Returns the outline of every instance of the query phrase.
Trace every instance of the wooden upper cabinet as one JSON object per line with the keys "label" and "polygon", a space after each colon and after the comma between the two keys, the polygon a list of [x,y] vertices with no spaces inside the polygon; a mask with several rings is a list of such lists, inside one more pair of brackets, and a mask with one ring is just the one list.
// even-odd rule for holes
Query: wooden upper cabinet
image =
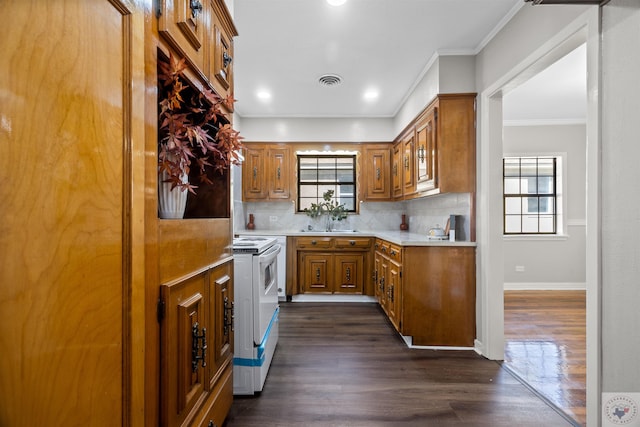
{"label": "wooden upper cabinet", "polygon": [[436,146],[438,187],[441,193],[452,193],[475,192],[476,184],[476,157],[475,94],[453,94],[449,95],[440,95],[437,100],[438,115],[437,122],[437,148]]}
{"label": "wooden upper cabinet", "polygon": [[207,81],[217,94],[224,98],[233,93],[233,37],[239,35],[223,0],[164,0],[160,2],[160,15],[158,19],[158,26],[159,32],[171,47],[178,52],[180,56],[185,57],[199,75]]}
{"label": "wooden upper cabinet", "polygon": [[392,186],[393,198],[401,198],[403,194],[403,161],[404,147],[401,141],[395,144],[392,149],[392,161],[391,170]]}
{"label": "wooden upper cabinet", "polygon": [[416,157],[416,184],[418,192],[435,188],[437,184],[437,152],[436,148],[437,134],[437,107],[433,106],[427,110],[426,114],[420,119],[416,127],[416,145],[415,149]]}
{"label": "wooden upper cabinet", "polygon": [[172,47],[189,60],[193,66],[203,73],[205,68],[205,38],[207,37],[206,26],[207,16],[209,12],[206,6],[205,0],[165,0],[160,2],[160,14],[158,24],[158,28],[160,33]]}
{"label": "wooden upper cabinet", "polygon": [[242,176],[243,200],[248,201],[291,200],[291,183],[294,175],[291,170],[291,149],[284,145],[255,143],[245,144],[245,159],[242,166]]}
{"label": "wooden upper cabinet", "polygon": [[212,14],[211,17],[210,43],[209,51],[208,76],[211,83],[219,95],[223,97],[233,94],[233,62],[234,58],[233,39],[238,33],[231,19],[223,0],[210,0]]}
{"label": "wooden upper cabinet", "polygon": [[387,146],[384,148],[365,148],[364,163],[365,189],[363,199],[364,201],[373,200],[389,200],[391,196],[391,162],[390,158],[391,154],[390,148]]}
{"label": "wooden upper cabinet", "polygon": [[452,94],[438,95],[396,140],[391,165],[393,197],[407,199],[444,193],[470,193],[475,192],[476,163],[475,94]]}
{"label": "wooden upper cabinet", "polygon": [[251,148],[246,147],[244,151],[244,161],[242,165],[242,176],[243,200],[258,200],[267,198],[266,167],[266,156],[267,148],[263,146],[259,147],[253,146]]}
{"label": "wooden upper cabinet", "polygon": [[291,170],[290,165],[291,160],[289,147],[271,147],[268,151],[268,155],[267,162],[268,166],[267,170],[268,176],[268,195],[269,199],[282,199],[289,200],[291,196],[290,191]]}
{"label": "wooden upper cabinet", "polygon": [[416,189],[415,180],[415,159],[414,155],[415,147],[415,134],[412,130],[407,136],[402,139],[403,149],[402,169],[403,179],[403,193],[405,198],[414,194]]}

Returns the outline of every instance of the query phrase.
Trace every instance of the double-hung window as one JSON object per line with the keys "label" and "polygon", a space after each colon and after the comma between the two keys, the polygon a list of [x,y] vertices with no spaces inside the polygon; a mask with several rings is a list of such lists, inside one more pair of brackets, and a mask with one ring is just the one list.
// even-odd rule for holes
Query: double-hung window
{"label": "double-hung window", "polygon": [[323,194],[328,190],[333,190],[333,199],[340,204],[344,204],[345,208],[348,212],[356,212],[356,155],[304,155],[298,154],[298,198],[297,211],[301,212],[310,207],[313,202],[317,204],[323,201]]}
{"label": "double-hung window", "polygon": [[533,234],[556,234],[558,225],[557,157],[505,157],[503,161],[504,235]]}

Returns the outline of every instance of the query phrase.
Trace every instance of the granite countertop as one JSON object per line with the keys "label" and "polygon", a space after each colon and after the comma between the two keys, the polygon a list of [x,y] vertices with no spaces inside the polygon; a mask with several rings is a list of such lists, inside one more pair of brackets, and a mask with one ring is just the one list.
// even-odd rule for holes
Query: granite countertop
{"label": "granite countertop", "polygon": [[477,242],[463,241],[459,241],[451,242],[447,240],[433,240],[428,238],[425,234],[415,233],[404,231],[389,230],[375,231],[360,230],[342,231],[338,230],[330,232],[313,231],[293,230],[242,230],[234,232],[234,235],[251,236],[249,235],[272,236],[337,236],[342,237],[346,236],[373,237],[377,237],[401,246],[469,246],[473,247],[477,246]]}

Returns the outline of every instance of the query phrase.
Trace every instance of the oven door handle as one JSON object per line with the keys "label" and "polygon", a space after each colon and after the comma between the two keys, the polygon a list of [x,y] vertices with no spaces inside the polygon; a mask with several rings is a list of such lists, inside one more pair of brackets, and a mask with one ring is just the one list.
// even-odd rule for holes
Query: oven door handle
{"label": "oven door handle", "polygon": [[269,263],[274,259],[278,256],[277,255],[281,250],[280,244],[276,244],[263,253],[259,255],[259,261],[261,264],[264,263]]}

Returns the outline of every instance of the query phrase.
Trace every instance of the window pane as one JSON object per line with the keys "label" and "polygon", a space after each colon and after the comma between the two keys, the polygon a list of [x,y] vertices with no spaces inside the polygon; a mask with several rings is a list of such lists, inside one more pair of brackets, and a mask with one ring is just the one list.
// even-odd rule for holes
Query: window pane
{"label": "window pane", "polygon": [[538,231],[538,215],[523,215],[522,218],[522,232],[525,233],[537,233]]}
{"label": "window pane", "polygon": [[505,218],[505,233],[520,233],[521,231],[521,216],[519,215],[516,216],[512,215],[507,215]]}
{"label": "window pane", "polygon": [[317,169],[317,159],[313,158],[299,157],[299,161],[300,169]]}
{"label": "window pane", "polygon": [[344,204],[346,210],[347,209],[349,211],[355,211],[355,199],[353,198],[342,198],[340,201],[340,203]]}
{"label": "window pane", "polygon": [[523,202],[523,213],[532,214],[537,214],[538,212],[538,198],[536,197],[524,197],[522,198]]}
{"label": "window pane", "polygon": [[541,176],[550,176],[550,177],[554,176],[554,168],[555,162],[553,158],[539,158],[538,161],[538,175]]}
{"label": "window pane", "polygon": [[525,177],[527,178],[522,178],[521,188],[523,194],[537,194],[537,179],[534,177]]}
{"label": "window pane", "polygon": [[[317,189],[317,185],[313,184],[314,185],[300,185],[300,198],[314,198],[314,199],[318,197]],[[321,193],[320,196],[321,198]]]}
{"label": "window pane", "polygon": [[537,172],[537,159],[535,158],[522,158],[521,161],[521,176],[536,176]]}
{"label": "window pane", "polygon": [[316,182],[317,180],[317,172],[314,168],[314,170],[303,170],[301,169],[299,173],[299,178],[300,182]]}
{"label": "window pane", "polygon": [[332,170],[318,170],[318,181],[323,182],[334,182],[336,181],[336,177],[335,170],[331,169]]}
{"label": "window pane", "polygon": [[344,170],[338,170],[337,173],[337,182],[347,182],[351,183],[354,182],[353,171],[352,169],[346,169]]}
{"label": "window pane", "polygon": [[543,215],[544,216],[540,216],[539,227],[539,231],[542,232],[547,233],[551,233],[555,232],[555,228],[554,225],[555,221],[555,217],[551,216]]}
{"label": "window pane", "polygon": [[509,198],[505,198],[505,211],[507,215],[512,214],[520,214],[522,213],[521,204],[522,202],[520,197],[507,197]]}
{"label": "window pane", "polygon": [[554,179],[551,175],[551,177],[540,177],[537,179],[538,183],[538,194],[553,194],[554,192]]}
{"label": "window pane", "polygon": [[552,197],[540,197],[539,200],[539,211],[540,213],[551,214],[555,213],[554,204],[554,198]]}
{"label": "window pane", "polygon": [[520,159],[518,158],[505,158],[504,161],[504,176],[514,176],[516,177],[520,175]]}
{"label": "window pane", "polygon": [[504,181],[504,193],[507,194],[520,194],[520,179],[516,177],[517,178],[505,178]]}

